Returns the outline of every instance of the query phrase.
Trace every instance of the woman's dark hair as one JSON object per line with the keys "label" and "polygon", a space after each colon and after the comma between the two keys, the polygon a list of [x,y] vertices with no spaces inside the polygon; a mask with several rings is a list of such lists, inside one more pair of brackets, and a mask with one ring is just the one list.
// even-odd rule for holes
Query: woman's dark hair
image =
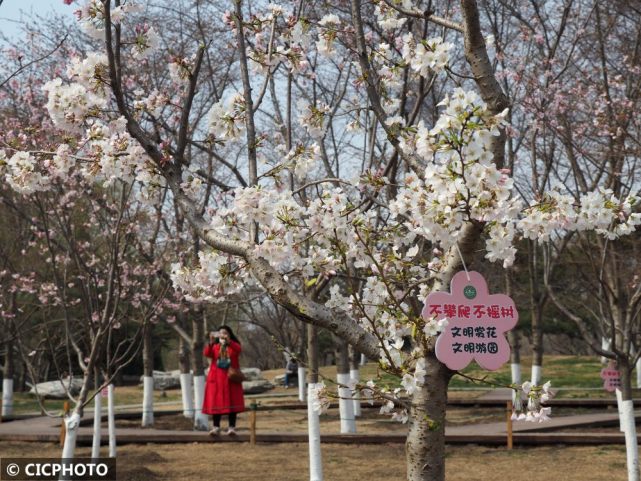
{"label": "woman's dark hair", "polygon": [[239,344],[240,344],[240,342],[238,338],[235,335],[232,329],[232,328],[227,325],[221,325],[218,330],[225,329],[229,334],[230,339]]}

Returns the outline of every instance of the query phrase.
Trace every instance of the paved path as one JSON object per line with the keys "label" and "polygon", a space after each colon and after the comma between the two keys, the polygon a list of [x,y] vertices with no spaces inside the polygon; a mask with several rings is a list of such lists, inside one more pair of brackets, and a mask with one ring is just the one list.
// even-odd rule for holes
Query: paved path
{"label": "paved path", "polygon": [[[603,426],[618,426],[618,416],[616,412],[601,412],[554,418],[545,423],[514,422],[513,427],[515,444],[556,444],[560,443],[583,444],[624,444],[623,433],[594,433],[574,431],[561,432],[568,428]],[[234,441],[247,442],[249,438],[247,430],[239,429],[239,436],[232,438],[227,437],[211,438],[206,432],[153,429],[149,428],[116,428],[117,444],[157,442],[162,443],[191,442],[225,442]],[[60,418],[36,416],[0,423],[0,440],[44,441],[57,442],[60,434]],[[506,423],[488,423],[446,427],[446,443],[469,443],[503,445],[506,441]],[[322,436],[322,441],[328,443],[403,443],[406,435],[400,434],[369,435],[365,434],[347,435],[334,434]],[[259,430],[257,436],[257,442],[307,442],[307,433],[277,433],[263,432]],[[79,430],[78,445],[91,445],[93,411],[86,410],[82,425]],[[164,414],[180,414],[180,410],[156,410],[158,417]],[[102,444],[108,443],[106,429],[102,430]],[[139,414],[129,412],[117,416],[132,418]],[[641,419],[641,411],[636,411],[636,416]]]}

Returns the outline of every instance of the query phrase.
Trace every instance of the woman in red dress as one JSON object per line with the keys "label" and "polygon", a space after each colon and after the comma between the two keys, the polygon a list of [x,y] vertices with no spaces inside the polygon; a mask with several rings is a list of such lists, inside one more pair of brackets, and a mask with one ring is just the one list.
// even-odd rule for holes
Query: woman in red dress
{"label": "woman in red dress", "polygon": [[230,327],[223,325],[218,332],[211,332],[209,344],[204,346],[203,355],[212,359],[206,383],[202,412],[213,416],[214,427],[209,434],[213,436],[220,434],[220,423],[223,414],[228,414],[229,420],[228,435],[236,435],[236,424],[237,414],[245,410],[242,383],[229,381],[228,372],[230,367],[240,369],[239,362],[239,357],[242,350],[241,345]]}

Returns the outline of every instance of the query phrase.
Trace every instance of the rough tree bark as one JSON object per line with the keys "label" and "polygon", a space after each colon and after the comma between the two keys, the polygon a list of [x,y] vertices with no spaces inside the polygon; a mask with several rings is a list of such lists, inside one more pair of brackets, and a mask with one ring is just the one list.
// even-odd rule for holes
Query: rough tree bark
{"label": "rough tree bark", "polygon": [[421,389],[412,396],[409,417],[409,431],[406,445],[407,477],[408,481],[441,481],[445,479],[445,425],[448,384],[453,372],[436,359],[434,352],[430,351],[426,357],[426,372],[425,383]]}
{"label": "rough tree bark", "polygon": [[[409,417],[410,427],[406,444],[407,481],[445,481],[445,423],[448,383],[454,373],[437,359],[434,351],[436,342],[432,340],[427,347],[425,355],[426,374],[424,386],[412,396]],[[459,239],[459,249],[452,248],[444,257],[444,270],[441,277],[435,284],[433,290],[438,291],[448,290],[452,278],[462,267],[461,257],[471,260],[482,232],[482,226],[468,223],[463,227]]]}

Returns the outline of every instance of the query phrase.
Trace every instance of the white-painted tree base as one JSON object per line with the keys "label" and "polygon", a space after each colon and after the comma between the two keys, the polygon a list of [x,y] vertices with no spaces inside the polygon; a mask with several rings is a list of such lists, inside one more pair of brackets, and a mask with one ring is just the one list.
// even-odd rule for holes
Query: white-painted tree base
{"label": "white-painted tree base", "polygon": [[360,359],[360,365],[362,366],[366,364],[367,363],[367,359],[365,355],[363,354],[361,354]]}
{"label": "white-painted tree base", "polygon": [[309,471],[310,477],[310,481],[323,481],[323,475],[321,451],[320,428],[320,424],[319,413],[313,409],[313,404],[315,400],[315,394],[316,384],[310,383],[308,386],[307,398],[308,420],[308,434],[309,456],[310,466]]}
{"label": "white-painted tree base", "polygon": [[[522,380],[521,365],[520,363],[511,363],[511,376],[512,384],[519,386],[522,384]],[[512,401],[514,404],[516,400],[516,396],[520,396],[520,391],[512,391]]]}
{"label": "white-painted tree base", "polygon": [[[353,405],[354,416],[357,417],[361,416],[362,412],[361,411],[361,407],[360,392],[356,391],[353,395],[354,400]],[[350,369],[350,376],[351,380],[354,385],[358,384],[360,378],[360,374],[358,369]]]}
{"label": "white-painted tree base", "polygon": [[519,363],[511,363],[511,375],[512,383],[515,384],[520,385],[522,381],[521,382],[522,377],[521,372],[521,364]]}
{"label": "white-painted tree base", "polygon": [[[356,425],[354,413],[354,404],[351,391],[349,387],[338,387],[339,402],[340,424],[340,430],[341,434],[349,434],[356,433]],[[337,374],[337,382],[341,385],[349,386],[350,382],[350,375],[346,373],[342,374]]]}
{"label": "white-painted tree base", "polygon": [[635,421],[633,401],[631,400],[622,401],[622,423],[624,427],[626,446],[626,450],[628,477],[628,481],[639,481],[639,455]]}
{"label": "white-painted tree base", "polygon": [[204,375],[193,376],[194,386],[194,403],[195,401],[194,429],[200,431],[208,431],[209,427],[209,419],[207,415],[202,413],[202,409],[204,400],[205,380]]}
{"label": "white-painted tree base", "polygon": [[[601,348],[604,350],[609,351],[611,346],[611,340],[605,337],[602,337],[601,342]],[[601,356],[601,363],[605,365],[609,363],[609,359],[603,356]]]}
{"label": "white-painted tree base", "polygon": [[623,406],[622,392],[620,389],[616,389],[615,391],[617,402],[617,407],[619,416],[620,424],[620,432],[625,432],[625,426],[623,420],[624,419]]}
{"label": "white-painted tree base", "polygon": [[306,402],[306,391],[305,387],[306,381],[306,368],[302,367],[298,367],[297,375],[298,377],[298,384],[299,402]]}
{"label": "white-painted tree base", "polygon": [[[75,458],[75,450],[77,441],[77,437],[81,416],[74,410],[70,415],[65,417],[63,421],[65,426],[65,440],[63,445],[62,456],[63,464],[67,464],[69,460]],[[61,473],[58,479],[60,481],[66,481],[70,477],[66,474]]]}
{"label": "white-painted tree base", "polygon": [[530,380],[533,385],[541,385],[542,373],[542,366],[536,365],[532,365],[531,372],[531,380]]}
{"label": "white-painted tree base", "polygon": [[641,357],[636,363],[636,384],[637,388],[641,388]]}
{"label": "white-painted tree base", "polygon": [[94,419],[93,426],[92,449],[92,453],[91,455],[92,459],[96,459],[100,458],[101,436],[101,425],[102,403],[102,394],[99,392],[94,398]]}
{"label": "white-painted tree base", "polygon": [[2,404],[1,413],[3,417],[10,416],[13,414],[13,391],[14,383],[13,378],[3,378],[2,389]]}
{"label": "white-painted tree base", "polygon": [[74,411],[68,416],[64,418],[65,428],[65,440],[63,445],[62,458],[65,459],[70,459],[74,458],[78,431],[80,424],[80,415]]}
{"label": "white-painted tree base", "polygon": [[183,410],[183,416],[187,418],[194,418],[194,406],[193,385],[192,373],[180,373],[180,379],[181,391]]}
{"label": "white-painted tree base", "polygon": [[114,384],[109,384],[107,390],[108,388],[108,426],[109,448],[109,457],[114,458],[116,457],[116,442],[115,419],[115,409],[114,388]]}
{"label": "white-painted tree base", "polygon": [[142,420],[141,427],[149,427],[153,426],[154,422],[153,401],[153,396],[154,382],[152,376],[143,376],[143,392],[142,415]]}

